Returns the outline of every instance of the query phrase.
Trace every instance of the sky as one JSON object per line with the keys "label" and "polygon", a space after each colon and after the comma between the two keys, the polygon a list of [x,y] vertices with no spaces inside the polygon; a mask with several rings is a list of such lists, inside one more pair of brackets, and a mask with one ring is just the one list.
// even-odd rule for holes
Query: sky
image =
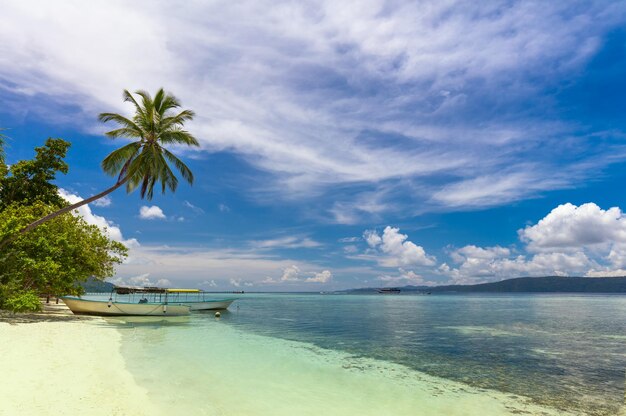
{"label": "sky", "polygon": [[92,195],[114,184],[99,167],[103,157],[126,141],[106,138],[103,133],[115,127],[97,122],[100,111],[131,115],[132,108],[122,100],[122,91],[166,89],[198,115],[186,126],[202,145],[197,149],[172,148],[194,172],[195,183],[148,201],[120,189],[77,213],[129,247],[129,257],[111,280],[115,283],[198,287],[210,290],[282,291],[324,291],[350,288],[479,283],[521,276],[626,276],[626,143],[626,3],[609,1],[344,1],[70,1],[0,0],[0,123],[10,138],[6,151],[9,163],[30,158],[47,137],[60,137],[73,143],[67,158],[71,172],[56,179],[63,196],[72,202]]}

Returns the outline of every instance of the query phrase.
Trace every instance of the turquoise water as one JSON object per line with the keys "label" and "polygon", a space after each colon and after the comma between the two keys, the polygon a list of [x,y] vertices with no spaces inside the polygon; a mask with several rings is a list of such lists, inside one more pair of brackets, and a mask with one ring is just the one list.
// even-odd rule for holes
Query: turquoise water
{"label": "turquoise water", "polygon": [[210,311],[179,318],[133,318],[108,320],[123,332],[123,354],[133,375],[165,413],[183,412],[202,415],[453,415],[549,414],[626,415],[624,396],[626,361],[626,296],[512,295],[446,295],[414,296],[372,295],[246,294],[217,320]]}

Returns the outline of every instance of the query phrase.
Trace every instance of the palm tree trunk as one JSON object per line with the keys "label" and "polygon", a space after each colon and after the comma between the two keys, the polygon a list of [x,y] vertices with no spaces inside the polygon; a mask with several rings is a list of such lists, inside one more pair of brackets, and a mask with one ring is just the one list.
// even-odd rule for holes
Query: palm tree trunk
{"label": "palm tree trunk", "polygon": [[124,178],[123,180],[119,181],[112,187],[100,193],[54,212],[31,223],[17,233],[8,238],[0,242],[0,250],[20,236],[42,224],[58,216],[78,208],[84,205],[88,204],[109,194],[117,189],[127,182],[128,178]]}

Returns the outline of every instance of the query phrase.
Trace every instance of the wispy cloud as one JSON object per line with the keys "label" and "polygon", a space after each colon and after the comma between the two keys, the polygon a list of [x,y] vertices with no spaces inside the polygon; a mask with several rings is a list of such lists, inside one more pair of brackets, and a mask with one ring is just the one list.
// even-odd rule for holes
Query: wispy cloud
{"label": "wispy cloud", "polygon": [[203,209],[199,207],[194,205],[188,201],[185,200],[183,203],[184,206],[188,208],[193,212],[196,214],[203,214],[204,212],[204,210]]}
{"label": "wispy cloud", "polygon": [[322,244],[307,237],[288,236],[279,238],[264,240],[257,240],[249,242],[251,246],[257,249],[285,249],[308,248],[316,248],[322,246]]}
{"label": "wispy cloud", "polygon": [[[367,6],[338,2],[233,2],[191,3],[182,8],[167,2],[52,2],[15,0],[4,2],[0,38],[4,47],[0,59],[0,91],[8,107],[18,109],[29,101],[29,111],[59,122],[82,119],[84,130],[96,132],[101,128],[92,125],[93,115],[103,110],[126,111],[119,97],[121,88],[154,90],[164,84],[199,114],[191,126],[206,151],[233,151],[271,178],[258,193],[286,199],[328,194],[338,185],[351,187],[345,198],[325,207],[336,222],[350,224],[388,212],[417,205],[427,209],[494,206],[570,185],[579,178],[595,174],[614,158],[610,141],[600,147],[591,160],[584,148],[594,130],[559,118],[558,103],[545,97],[545,91],[561,87],[563,81],[576,77],[602,45],[602,36],[624,22],[626,8],[619,2],[530,3],[526,2],[398,2],[368,1]],[[537,161],[532,174],[525,175],[529,154]],[[33,105],[33,96],[52,102],[56,105]],[[388,198],[370,198],[380,194],[384,182]],[[78,106],[70,114],[62,103]],[[580,163],[589,159],[593,170]],[[510,173],[499,178],[504,167]]]}

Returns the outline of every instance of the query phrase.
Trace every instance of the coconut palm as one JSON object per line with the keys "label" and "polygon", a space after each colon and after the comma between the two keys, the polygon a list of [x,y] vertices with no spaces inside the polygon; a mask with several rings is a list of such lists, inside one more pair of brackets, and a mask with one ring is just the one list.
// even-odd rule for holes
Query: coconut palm
{"label": "coconut palm", "polygon": [[57,216],[71,211],[105,196],[125,185],[128,193],[140,187],[140,198],[152,199],[155,185],[160,184],[163,194],[168,189],[174,193],[178,184],[178,180],[172,169],[172,166],[188,183],[193,184],[193,175],[190,169],[165,146],[174,145],[199,146],[198,141],[183,127],[186,121],[192,120],[195,114],[192,110],[174,111],[180,107],[180,102],[172,95],[159,88],[153,99],[148,92],[140,90],[135,93],[141,98],[139,103],[129,91],[124,90],[123,98],[134,105],[135,115],[130,119],[115,113],[101,113],[98,120],[105,122],[116,122],[119,127],[104,134],[113,139],[122,137],[134,140],[109,154],[102,162],[101,166],[106,174],[118,177],[114,185],[100,193],[63,208],[32,223],[10,238],[0,243],[1,248],[20,235]]}

